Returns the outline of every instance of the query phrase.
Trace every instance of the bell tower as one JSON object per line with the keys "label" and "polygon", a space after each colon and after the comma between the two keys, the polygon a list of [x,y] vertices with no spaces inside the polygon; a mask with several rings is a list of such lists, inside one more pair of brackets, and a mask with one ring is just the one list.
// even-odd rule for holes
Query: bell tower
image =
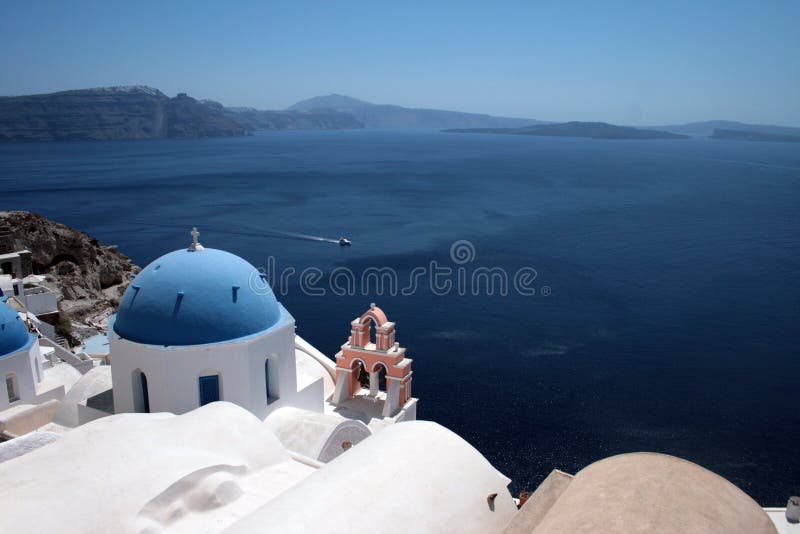
{"label": "bell tower", "polygon": [[[352,321],[350,337],[336,356],[336,384],[332,401],[333,405],[343,405],[355,397],[361,397],[371,400],[380,410],[380,417],[393,417],[410,408],[407,419],[415,418],[416,399],[411,397],[412,360],[405,357],[406,349],[395,342],[395,323],[389,321],[381,309],[372,303],[367,311]],[[369,388],[365,389],[359,379],[362,369],[369,374]],[[381,391],[382,378],[385,378],[385,391]]]}

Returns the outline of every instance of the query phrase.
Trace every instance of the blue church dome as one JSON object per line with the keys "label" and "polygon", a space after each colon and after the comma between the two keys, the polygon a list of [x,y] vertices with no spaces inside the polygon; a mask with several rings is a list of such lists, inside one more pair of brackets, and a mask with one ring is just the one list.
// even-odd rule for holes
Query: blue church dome
{"label": "blue church dome", "polygon": [[161,345],[195,345],[223,342],[259,333],[275,325],[281,317],[281,309],[270,287],[253,266],[242,258],[224,251],[212,249],[174,251],[153,261],[135,277],[123,295],[113,328],[116,333],[124,339],[144,344]]}
{"label": "blue church dome", "polygon": [[0,357],[16,352],[24,348],[28,344],[32,337],[29,333],[23,321],[20,317],[17,312],[5,303],[0,303]]}

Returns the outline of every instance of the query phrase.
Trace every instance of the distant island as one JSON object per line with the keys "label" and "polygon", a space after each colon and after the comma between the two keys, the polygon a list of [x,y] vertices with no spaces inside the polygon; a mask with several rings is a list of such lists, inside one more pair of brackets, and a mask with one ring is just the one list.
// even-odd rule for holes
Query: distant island
{"label": "distant island", "polygon": [[350,114],[367,128],[507,128],[522,127],[543,122],[532,119],[501,117],[482,114],[420,108],[408,108],[395,105],[375,104],[340,94],[314,97],[297,103],[286,109],[290,111],[303,111],[307,112],[325,110],[331,110]]}
{"label": "distant island", "polygon": [[695,122],[689,123],[658,126],[646,126],[645,128],[665,131],[697,137],[713,137],[714,131],[718,129],[779,135],[796,135],[800,136],[800,128],[795,127],[760,124],[753,124],[723,120],[710,120],[708,121]]}
{"label": "distant island", "polygon": [[689,136],[663,131],[643,129],[631,127],[614,125],[601,122],[584,122],[572,121],[572,122],[532,125],[520,128],[485,128],[453,129],[443,130],[448,133],[472,133],[540,136],[579,137],[598,139],[613,139],[617,140],[630,139],[687,139]]}
{"label": "distant island", "polygon": [[753,141],[796,141],[800,136],[800,128],[751,124],[720,120],[654,127],[621,126],[600,122],[546,122],[533,119],[504,117],[482,114],[371,103],[341,94],[331,94],[303,100],[283,110],[263,110],[247,107],[227,107],[213,100],[198,100],[184,93],[171,98],[157,89],[143,85],[73,90],[35,95],[0,97],[0,141],[108,140],[223,137],[247,135],[257,131],[280,130],[308,130],[426,128],[442,130],[451,133],[481,133],[519,135],[581,137],[600,139],[685,139],[690,136]]}
{"label": "distant island", "polygon": [[713,139],[728,140],[754,141],[769,142],[800,142],[800,135],[775,134],[747,131],[719,129],[715,129],[710,137]]}

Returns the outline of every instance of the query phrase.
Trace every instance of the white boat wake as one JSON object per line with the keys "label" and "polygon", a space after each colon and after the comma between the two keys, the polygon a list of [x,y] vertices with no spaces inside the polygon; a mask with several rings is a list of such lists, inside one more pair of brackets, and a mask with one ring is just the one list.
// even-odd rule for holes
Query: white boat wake
{"label": "white boat wake", "polygon": [[[228,226],[224,229],[216,228],[211,228],[212,232],[217,233],[253,237],[266,237],[303,240],[329,243],[340,244],[340,239],[336,239],[308,234],[269,229],[253,229],[241,227],[232,227]],[[164,228],[191,228],[191,225],[151,223],[139,221],[126,221],[127,224]]]}

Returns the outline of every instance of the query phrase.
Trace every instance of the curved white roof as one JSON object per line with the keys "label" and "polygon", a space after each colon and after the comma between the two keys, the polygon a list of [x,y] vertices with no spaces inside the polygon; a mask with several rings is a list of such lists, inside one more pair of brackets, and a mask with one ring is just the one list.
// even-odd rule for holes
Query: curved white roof
{"label": "curved white roof", "polygon": [[[457,532],[461,534],[499,532],[516,512],[516,506],[506,487],[509,480],[495,469],[479,452],[457,435],[436,423],[420,421],[395,424],[366,440],[226,530],[231,533],[268,533],[305,532],[350,533],[366,526],[383,532],[421,533]],[[496,493],[492,508],[487,497]]]}
{"label": "curved white roof", "polygon": [[123,414],[102,418],[65,433],[59,440],[11,461],[0,464],[0,477],[10,498],[0,499],[0,532],[59,532],[63,533],[163,531],[216,532],[236,519],[245,515],[309,474],[314,469],[292,460],[273,434],[254,416],[246,410],[230,403],[215,402],[179,416],[166,413],[152,414]]}
{"label": "curved white roof", "polygon": [[[78,410],[78,405],[93,396],[110,390],[112,386],[111,367],[106,365],[92,368],[85,375],[79,375],[79,378],[60,401],[53,417],[53,422],[66,427],[76,427],[80,425]],[[78,372],[69,366],[73,371]]]}
{"label": "curved white roof", "polygon": [[13,439],[0,443],[0,463],[2,463],[26,454],[53,442],[57,440],[60,436],[56,433],[45,431],[34,431]]}
{"label": "curved white roof", "polygon": [[291,407],[285,407],[274,411],[263,422],[278,438],[287,449],[321,462],[329,462],[353,446],[361,442],[372,434],[369,428],[363,422]]}
{"label": "curved white roof", "polygon": [[353,532],[355,525],[367,524],[384,532],[447,532],[472,533],[499,532],[517,510],[506,486],[509,480],[492,467],[480,453],[448,429],[431,422],[407,422],[390,426],[317,470],[292,458],[267,426],[246,410],[230,403],[214,402],[177,417],[171,414],[121,414],[102,418],[69,431],[52,443],[0,465],[0,475],[7,499],[0,499],[0,532],[49,532],[72,533],[97,532],[219,532],[229,528],[231,532]]}

